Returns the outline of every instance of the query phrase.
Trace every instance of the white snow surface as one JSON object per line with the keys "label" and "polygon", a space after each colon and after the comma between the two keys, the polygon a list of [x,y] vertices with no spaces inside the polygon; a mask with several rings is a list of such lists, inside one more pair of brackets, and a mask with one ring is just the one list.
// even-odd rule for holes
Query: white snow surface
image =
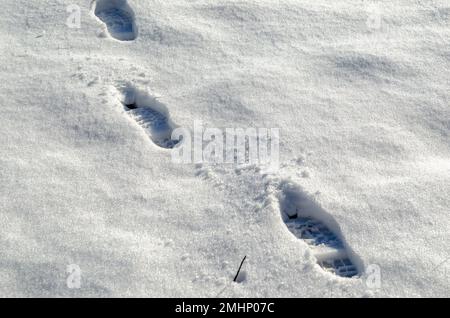
{"label": "white snow surface", "polygon": [[[308,297],[450,297],[450,89],[450,3],[445,0],[364,0],[174,0],[168,1],[128,0],[139,33],[134,41],[118,41],[110,36],[104,24],[94,15],[91,0],[2,0],[0,16],[0,296],[5,297]],[[169,150],[158,147],[128,115],[112,91],[124,81],[147,91],[167,107],[172,122],[191,129],[195,120],[201,120],[206,127],[260,127],[281,128],[280,169],[267,171],[256,166],[174,164]],[[280,185],[287,185],[310,199],[333,219],[344,242],[361,272],[360,278],[341,278],[322,270],[308,246],[288,231],[280,212]],[[76,264],[81,270],[81,288],[67,288],[67,265]],[[365,268],[374,263],[381,269],[381,285],[377,289],[367,283]],[[81,28],[67,27],[68,6],[75,4],[81,8]],[[244,280],[238,284],[231,282],[244,255]],[[381,15],[380,26],[370,25],[370,11],[375,5]]]}

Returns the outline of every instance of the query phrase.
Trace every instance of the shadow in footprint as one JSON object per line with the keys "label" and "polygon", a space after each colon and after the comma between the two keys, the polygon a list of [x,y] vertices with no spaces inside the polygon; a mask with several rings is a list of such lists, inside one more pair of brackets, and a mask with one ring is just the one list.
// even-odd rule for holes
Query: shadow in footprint
{"label": "shadow in footprint", "polygon": [[298,238],[303,240],[311,249],[319,265],[325,270],[341,277],[354,277],[359,275],[359,271],[341,238],[339,226],[335,220],[304,193],[299,186],[286,181],[281,183],[281,191],[279,195],[280,208],[284,222],[290,231]]}
{"label": "shadow in footprint", "polygon": [[158,101],[147,93],[138,89],[131,85],[126,85],[119,88],[121,102],[125,110],[135,122],[139,124],[146,132],[155,144],[163,148],[170,149],[176,146],[181,140],[172,140],[172,133],[176,126],[170,119],[168,110],[166,106]]}
{"label": "shadow in footprint", "polygon": [[137,27],[135,23],[135,16],[132,8],[128,5],[127,0],[97,0],[95,3],[95,8],[94,13],[102,22],[106,24],[109,34],[114,38],[121,41],[131,41],[136,39],[138,34]]}

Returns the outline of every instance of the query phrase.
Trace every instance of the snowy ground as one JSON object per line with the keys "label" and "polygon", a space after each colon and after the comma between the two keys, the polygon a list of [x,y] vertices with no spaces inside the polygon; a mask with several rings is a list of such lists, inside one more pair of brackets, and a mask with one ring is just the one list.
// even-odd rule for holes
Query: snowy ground
{"label": "snowy ground", "polygon": [[[128,7],[134,14],[134,30],[117,41],[94,13],[94,4],[87,0],[2,0],[0,16],[0,146],[0,296],[46,296],[287,297],[393,297],[450,296],[450,90],[450,3],[445,0],[338,0],[246,0],[176,0],[168,1],[128,0]],[[156,96],[176,125],[189,128],[200,119],[208,127],[264,127],[281,129],[279,171],[253,166],[174,164],[170,150],[158,147],[125,109],[114,92],[125,82]],[[320,268],[314,248],[292,234],[285,223],[288,208],[303,206],[337,235],[360,274],[355,278],[339,277]],[[81,9],[80,29],[66,23],[76,5]],[[232,283],[237,267],[246,254],[241,283]],[[72,286],[67,278],[80,268],[80,286]],[[368,268],[380,269],[379,285]]]}

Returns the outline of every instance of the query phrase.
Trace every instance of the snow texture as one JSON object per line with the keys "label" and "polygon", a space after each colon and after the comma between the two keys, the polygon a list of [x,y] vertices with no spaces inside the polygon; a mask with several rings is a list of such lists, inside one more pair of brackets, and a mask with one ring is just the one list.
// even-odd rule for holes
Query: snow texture
{"label": "snow texture", "polygon": [[[445,0],[281,0],[174,0],[168,1],[120,0],[3,0],[0,15],[0,186],[0,297],[347,297],[450,297],[450,106],[450,3]],[[200,121],[208,128],[281,128],[279,170],[253,165],[175,164],[171,159],[171,144],[166,139],[176,126],[192,129],[194,121]],[[232,280],[243,257],[247,256],[237,283]],[[77,25],[77,7],[80,11],[79,29]]]}

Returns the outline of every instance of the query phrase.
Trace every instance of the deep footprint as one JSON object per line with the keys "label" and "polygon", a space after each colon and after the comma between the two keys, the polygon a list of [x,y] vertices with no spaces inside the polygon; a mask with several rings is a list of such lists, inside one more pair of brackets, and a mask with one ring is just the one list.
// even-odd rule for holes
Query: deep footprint
{"label": "deep footprint", "polygon": [[176,127],[170,119],[166,106],[159,102],[153,97],[144,92],[137,89],[131,86],[127,86],[124,88],[119,88],[121,95],[121,102],[125,110],[130,117],[144,129],[152,141],[157,145],[163,148],[170,149],[175,147],[180,141],[171,139],[172,132]]}
{"label": "deep footprint", "polygon": [[357,268],[351,260],[341,239],[323,223],[312,215],[321,215],[326,218],[331,222],[336,222],[327,214],[298,189],[294,188],[289,183],[281,193],[280,198],[280,206],[282,215],[286,225],[290,231],[298,238],[303,240],[311,249],[319,265],[325,270],[339,276],[349,278],[358,276],[359,272]]}
{"label": "deep footprint", "polygon": [[95,6],[95,14],[102,22],[106,24],[109,34],[114,38],[121,41],[131,41],[137,39],[137,28],[135,22],[135,16],[132,8],[128,5],[127,0],[97,0]]}

